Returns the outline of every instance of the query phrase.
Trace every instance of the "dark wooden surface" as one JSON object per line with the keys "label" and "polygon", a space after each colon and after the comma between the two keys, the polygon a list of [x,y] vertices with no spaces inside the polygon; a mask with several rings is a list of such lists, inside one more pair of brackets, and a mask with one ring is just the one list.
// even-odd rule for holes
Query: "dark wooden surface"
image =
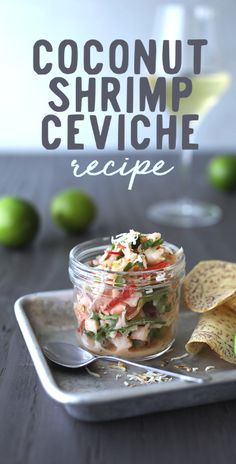
{"label": "dark wooden surface", "polygon": [[[186,230],[156,226],[147,220],[145,214],[147,205],[158,200],[178,195],[182,188],[176,171],[164,178],[142,177],[136,181],[132,192],[127,192],[127,178],[86,177],[77,180],[72,176],[69,156],[21,157],[6,156],[0,158],[0,194],[20,195],[36,203],[42,217],[42,227],[38,238],[32,247],[21,251],[0,249],[0,464],[79,464],[162,463],[221,464],[236,461],[236,401],[228,402],[140,417],[117,422],[92,424],[78,422],[67,415],[63,407],[51,400],[42,389],[14,317],[13,304],[16,298],[26,293],[70,287],[67,271],[68,252],[72,246],[86,238],[125,231],[131,227],[145,231],[160,229],[169,241],[183,245],[187,257],[188,269],[201,259],[217,258],[236,261],[236,227],[235,218],[236,196],[217,193],[207,185],[205,173],[207,157],[197,154],[194,165],[194,181],[192,185],[192,193],[195,197],[217,202],[224,209],[224,219],[219,225],[202,229]],[[81,187],[96,197],[99,213],[97,220],[90,232],[77,237],[67,237],[51,223],[48,208],[49,200],[55,192],[71,186]],[[166,158],[170,164],[174,159]],[[85,157],[85,165],[90,157]]]}

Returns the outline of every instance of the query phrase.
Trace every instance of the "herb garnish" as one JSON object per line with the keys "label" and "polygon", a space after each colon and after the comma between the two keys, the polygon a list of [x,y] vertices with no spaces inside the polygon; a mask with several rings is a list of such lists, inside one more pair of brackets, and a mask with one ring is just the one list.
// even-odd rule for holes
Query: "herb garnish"
{"label": "herb garnish", "polygon": [[159,239],[155,241],[151,240],[153,239],[149,239],[143,243],[143,249],[145,250],[151,247],[155,247],[160,245],[163,244],[164,240],[163,239]]}
{"label": "herb garnish", "polygon": [[123,286],[125,284],[125,280],[122,276],[118,275],[115,280],[115,285],[118,286]]}
{"label": "herb garnish", "polygon": [[127,272],[128,271],[132,268],[134,264],[131,262],[129,262],[125,267],[123,270],[123,272]]}

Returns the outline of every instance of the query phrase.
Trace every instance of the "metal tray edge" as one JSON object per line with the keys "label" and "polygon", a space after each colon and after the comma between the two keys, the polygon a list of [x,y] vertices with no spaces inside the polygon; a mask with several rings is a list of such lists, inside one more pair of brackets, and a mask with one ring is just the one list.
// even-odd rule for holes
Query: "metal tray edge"
{"label": "metal tray edge", "polygon": [[[65,392],[59,388],[55,382],[32,327],[25,312],[24,306],[27,301],[37,298],[48,298],[52,297],[52,291],[28,294],[17,299],[14,306],[15,314],[18,323],[41,383],[48,395],[60,403],[64,404],[73,416],[71,408],[74,405],[82,406],[81,415],[77,412],[75,417],[85,420],[95,420],[92,415],[88,419],[87,412],[83,415],[82,410],[89,405],[89,410],[94,405],[113,402],[116,394],[116,400],[123,401],[134,398],[134,389],[116,389],[105,391],[101,391],[98,398],[97,393],[71,393]],[[169,394],[173,391],[178,392],[185,390],[191,390],[191,396],[196,398],[193,404],[204,404],[206,401],[204,392],[214,385],[210,382],[206,385],[195,385],[190,383],[178,382],[173,383],[145,386],[145,390],[142,386],[135,387],[135,397],[143,398],[148,396],[157,395],[161,398]],[[236,381],[236,374],[232,375],[232,371],[225,372],[224,383],[231,383]],[[53,292],[55,298],[55,294],[61,297],[66,296],[71,293],[71,290],[59,290]],[[213,382],[215,386],[222,384],[222,380],[221,375],[216,374]],[[137,415],[142,412],[132,414]],[[164,407],[165,410],[170,408]],[[236,395],[236,387],[235,389],[235,397]],[[231,393],[230,398],[233,398]]]}

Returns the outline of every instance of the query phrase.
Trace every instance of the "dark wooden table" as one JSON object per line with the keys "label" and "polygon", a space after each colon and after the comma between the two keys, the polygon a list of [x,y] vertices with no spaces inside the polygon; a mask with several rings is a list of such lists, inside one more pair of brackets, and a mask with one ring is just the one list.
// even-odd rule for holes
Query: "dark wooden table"
{"label": "dark wooden table", "polygon": [[[26,293],[70,287],[67,270],[68,252],[77,242],[92,237],[125,231],[132,227],[138,230],[151,231],[158,229],[172,242],[183,245],[187,257],[188,269],[201,259],[215,258],[236,261],[236,228],[235,217],[236,197],[215,192],[206,184],[205,165],[208,158],[199,154],[195,158],[192,195],[197,198],[217,202],[224,209],[224,220],[216,226],[202,229],[186,230],[156,226],[148,221],[145,215],[146,207],[152,202],[178,195],[182,188],[176,171],[164,178],[156,178],[151,175],[137,179],[133,191],[127,192],[127,178],[118,176],[110,178],[96,177],[73,178],[70,166],[71,157],[58,155],[27,157],[2,156],[0,160],[0,194],[20,195],[36,203],[42,217],[42,225],[40,235],[33,246],[21,251],[0,249],[0,464],[83,464],[161,463],[221,464],[236,461],[236,401],[228,402],[134,418],[117,422],[91,424],[78,422],[67,415],[63,407],[51,400],[42,389],[14,317],[13,304],[16,298]],[[48,208],[49,200],[55,192],[71,186],[80,187],[91,193],[96,199],[99,209],[99,214],[96,222],[89,232],[78,237],[67,237],[51,223]],[[174,158],[167,158],[170,165]],[[85,165],[89,157],[84,157]]]}

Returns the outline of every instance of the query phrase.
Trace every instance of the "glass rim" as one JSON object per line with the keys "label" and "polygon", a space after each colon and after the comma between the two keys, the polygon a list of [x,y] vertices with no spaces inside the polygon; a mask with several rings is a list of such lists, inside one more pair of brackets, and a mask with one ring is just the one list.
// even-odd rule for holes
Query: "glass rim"
{"label": "glass rim", "polygon": [[111,241],[112,236],[106,236],[82,242],[71,249],[69,255],[69,265],[72,269],[79,271],[85,272],[88,274],[96,272],[102,275],[111,276],[115,275],[124,277],[128,276],[135,277],[135,276],[140,277],[150,275],[156,273],[157,275],[164,272],[166,273],[178,269],[180,265],[185,263],[185,256],[183,248],[166,241],[165,240],[163,244],[167,246],[175,252],[179,252],[177,256],[177,261],[173,264],[161,269],[148,270],[148,269],[141,270],[135,271],[118,271],[103,269],[95,267],[90,266],[82,262],[78,257],[86,253],[93,244],[94,246],[94,253],[96,249],[102,251],[102,248],[106,249],[105,248]]}

